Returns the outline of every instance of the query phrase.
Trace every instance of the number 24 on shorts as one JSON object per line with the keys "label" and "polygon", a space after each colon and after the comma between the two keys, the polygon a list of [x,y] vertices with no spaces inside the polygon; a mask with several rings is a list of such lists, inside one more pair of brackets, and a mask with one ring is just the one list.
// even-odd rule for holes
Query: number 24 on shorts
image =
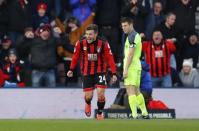
{"label": "number 24 on shorts", "polygon": [[101,83],[105,82],[106,84],[106,79],[105,75],[102,76],[101,74],[99,77],[99,82]]}

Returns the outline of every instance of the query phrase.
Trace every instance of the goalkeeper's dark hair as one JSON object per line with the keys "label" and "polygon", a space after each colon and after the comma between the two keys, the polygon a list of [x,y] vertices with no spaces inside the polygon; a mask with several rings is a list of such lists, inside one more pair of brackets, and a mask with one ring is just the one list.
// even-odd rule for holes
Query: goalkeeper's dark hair
{"label": "goalkeeper's dark hair", "polygon": [[129,17],[122,17],[120,21],[122,23],[128,22],[126,23],[130,24],[133,24],[133,19]]}

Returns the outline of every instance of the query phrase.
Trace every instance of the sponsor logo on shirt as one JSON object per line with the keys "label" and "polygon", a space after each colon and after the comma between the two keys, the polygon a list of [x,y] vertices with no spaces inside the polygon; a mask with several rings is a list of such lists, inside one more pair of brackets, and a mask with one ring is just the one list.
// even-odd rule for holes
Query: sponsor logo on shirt
{"label": "sponsor logo on shirt", "polygon": [[163,51],[161,50],[157,51],[155,51],[155,58],[162,58],[163,56]]}
{"label": "sponsor logo on shirt", "polygon": [[97,54],[88,54],[88,60],[91,61],[97,61]]}

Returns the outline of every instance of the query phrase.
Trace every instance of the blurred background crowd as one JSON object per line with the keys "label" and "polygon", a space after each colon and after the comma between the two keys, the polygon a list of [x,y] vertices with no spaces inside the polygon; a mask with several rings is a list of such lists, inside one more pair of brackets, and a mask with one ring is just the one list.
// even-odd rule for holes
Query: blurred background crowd
{"label": "blurred background crowd", "polygon": [[[73,51],[76,41],[82,37],[87,26],[92,23],[96,23],[99,27],[99,35],[105,37],[109,42],[118,70],[117,74],[120,79],[116,84],[108,86],[119,87],[122,80],[122,75],[123,47],[126,35],[122,33],[120,26],[120,17],[131,17],[134,21],[134,28],[141,35],[143,42],[143,54],[142,61],[146,62],[143,66],[143,71],[149,72],[151,84],[145,86],[158,87],[199,87],[198,61],[199,51],[199,42],[198,38],[199,28],[199,0],[0,0],[0,61],[1,65],[0,74],[0,87],[43,87],[41,86],[49,87],[72,86],[77,87],[80,80],[80,71],[77,66],[74,77],[70,78],[66,77],[66,72],[68,71]],[[108,79],[111,75],[107,72]]]}

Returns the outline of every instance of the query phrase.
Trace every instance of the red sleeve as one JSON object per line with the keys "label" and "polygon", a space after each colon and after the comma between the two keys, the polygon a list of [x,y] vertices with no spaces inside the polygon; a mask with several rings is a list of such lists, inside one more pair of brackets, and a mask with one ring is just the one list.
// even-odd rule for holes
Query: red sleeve
{"label": "red sleeve", "polygon": [[3,76],[4,80],[9,80],[10,78],[9,74],[4,73]]}
{"label": "red sleeve", "polygon": [[4,78],[3,72],[0,68],[0,87],[2,87],[3,86],[5,81]]}
{"label": "red sleeve", "polygon": [[112,72],[112,74],[116,74],[116,66],[114,65],[116,65],[114,61],[113,54],[112,53],[108,42],[106,42],[104,46],[104,51],[106,59],[107,60]]}
{"label": "red sleeve", "polygon": [[16,70],[16,74],[19,74],[17,73],[21,72],[22,68],[21,65],[17,65],[15,69]]}
{"label": "red sleeve", "polygon": [[149,44],[145,41],[146,42],[143,42],[142,46],[142,50],[145,54],[147,50],[147,44]]}
{"label": "red sleeve", "polygon": [[81,51],[80,46],[80,42],[78,41],[75,46],[73,55],[70,67],[70,70],[74,70],[75,67],[78,61],[80,54]]}
{"label": "red sleeve", "polygon": [[9,69],[9,65],[7,64],[5,64],[2,68],[3,75],[2,73],[4,80],[9,80],[10,78],[10,76],[7,70],[8,67]]}
{"label": "red sleeve", "polygon": [[20,82],[16,84],[20,87],[25,87],[25,83],[21,82]]}
{"label": "red sleeve", "polygon": [[166,41],[168,46],[171,53],[174,53],[176,51],[176,47],[174,43],[170,41]]}

